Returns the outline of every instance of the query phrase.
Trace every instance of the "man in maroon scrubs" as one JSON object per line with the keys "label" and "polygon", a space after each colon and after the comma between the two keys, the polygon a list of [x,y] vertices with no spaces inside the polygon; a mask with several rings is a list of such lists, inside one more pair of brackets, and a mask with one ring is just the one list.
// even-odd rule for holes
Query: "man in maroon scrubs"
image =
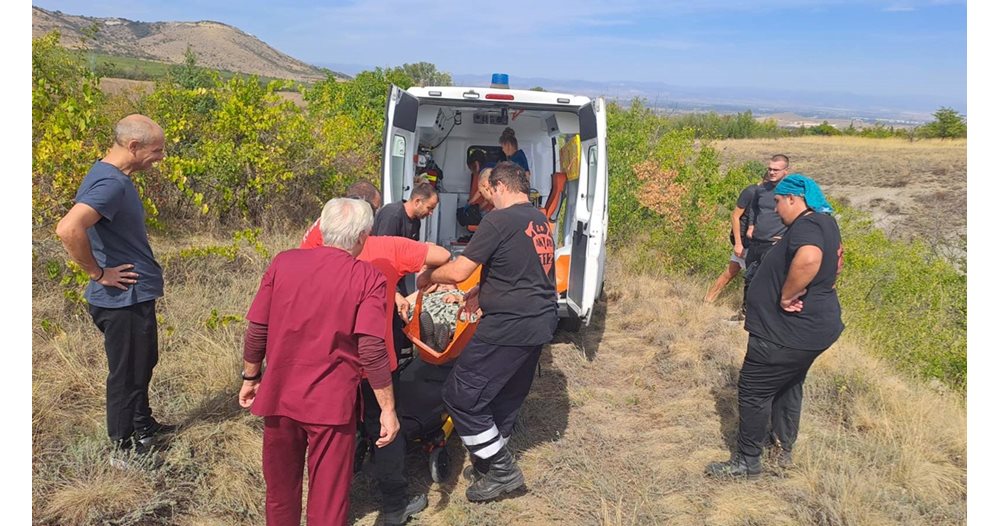
{"label": "man in maroon scrubs", "polygon": [[[358,387],[363,367],[381,408],[381,432],[375,446],[382,447],[394,441],[399,429],[394,402],[388,356],[384,342],[386,305],[385,277],[369,263],[356,259],[370,232],[373,217],[370,205],[357,199],[333,199],[325,205],[320,221],[325,246],[309,250],[295,249],[279,253],[268,268],[247,315],[248,325],[244,348],[243,384],[239,396],[240,404],[264,419],[263,469],[266,486],[266,516],[268,525],[300,525],[303,465],[308,461],[309,485],[307,524],[347,524],[356,424]],[[266,373],[260,366],[267,359]]]}
{"label": "man in maroon scrubs", "polygon": [[[386,278],[386,290],[385,343],[389,353],[390,370],[393,374],[393,382],[398,381],[398,354],[404,342],[394,342],[393,314],[398,311],[405,321],[409,308],[409,303],[396,289],[397,283],[408,274],[417,272],[426,266],[433,268],[450,261],[450,252],[442,247],[397,236],[369,236],[357,258],[370,263]],[[408,483],[405,471],[406,441],[401,437],[372,456],[376,479],[382,496],[382,522],[389,526],[405,524],[410,517],[427,507],[427,494],[407,495]],[[363,420],[366,437],[373,441],[379,439],[380,425],[380,411],[373,390],[363,372],[361,387],[364,410]],[[324,246],[318,219],[304,237],[299,247],[305,249]],[[355,194],[367,200],[374,210],[378,206],[370,198]]]}

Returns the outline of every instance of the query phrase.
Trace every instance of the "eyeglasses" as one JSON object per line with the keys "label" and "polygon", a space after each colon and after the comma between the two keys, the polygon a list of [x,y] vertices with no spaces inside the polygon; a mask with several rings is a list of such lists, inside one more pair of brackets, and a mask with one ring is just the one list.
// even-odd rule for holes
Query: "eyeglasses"
{"label": "eyeglasses", "polygon": [[786,170],[788,168],[774,168],[768,167],[767,170],[769,172],[778,172]]}

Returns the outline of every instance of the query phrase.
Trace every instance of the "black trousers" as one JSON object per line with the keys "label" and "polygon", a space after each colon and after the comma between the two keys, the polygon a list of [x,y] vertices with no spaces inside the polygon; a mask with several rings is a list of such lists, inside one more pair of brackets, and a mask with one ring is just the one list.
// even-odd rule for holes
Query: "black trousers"
{"label": "black trousers", "polygon": [[89,311],[96,326],[104,335],[109,372],[106,382],[106,403],[108,435],[112,440],[121,441],[131,438],[133,431],[144,429],[153,423],[152,412],[149,404],[148,389],[153,370],[158,360],[158,344],[155,299],[122,308],[104,308],[91,305]]}
{"label": "black trousers", "polygon": [[747,294],[749,286],[761,262],[774,245],[771,241],[760,241],[751,239],[746,249],[743,296],[742,310],[745,312],[746,308]]}
{"label": "black trousers", "polygon": [[474,336],[457,360],[443,387],[443,400],[454,423],[455,429],[470,452],[481,459],[487,459],[496,454],[511,435],[518,412],[530,390],[541,351],[543,345],[529,346],[504,346],[485,343]]}
{"label": "black trousers", "polygon": [[[406,438],[402,428],[394,441],[381,448],[375,448],[372,454],[372,461],[375,471],[375,475],[382,497],[382,504],[385,509],[396,509],[406,504],[407,479],[405,473]],[[381,423],[380,425],[381,408],[378,403],[373,390],[368,380],[364,379],[361,383],[364,411],[363,426],[366,437],[373,442],[380,437]],[[394,394],[398,389],[398,375],[393,373],[393,386]]]}
{"label": "black trousers", "polygon": [[798,433],[802,402],[802,386],[809,368],[822,351],[808,351],[793,349],[750,335],[745,359],[741,369],[738,384],[739,418],[738,449],[746,456],[760,456],[767,436],[767,430],[769,425],[784,450],[791,451]]}

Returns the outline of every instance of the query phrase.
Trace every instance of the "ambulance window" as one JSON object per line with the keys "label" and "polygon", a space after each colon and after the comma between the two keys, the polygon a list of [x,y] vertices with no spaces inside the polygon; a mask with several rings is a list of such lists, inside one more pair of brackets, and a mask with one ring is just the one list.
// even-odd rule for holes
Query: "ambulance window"
{"label": "ambulance window", "polygon": [[588,211],[592,211],[593,207],[596,190],[596,183],[598,178],[597,171],[597,145],[593,145],[589,148],[588,157],[588,171],[587,180],[588,184],[587,195],[587,207]]}
{"label": "ambulance window", "polygon": [[400,135],[394,135],[393,140],[391,154],[391,163],[390,170],[392,195],[397,196],[402,196],[403,192],[404,169],[405,165],[406,139]]}

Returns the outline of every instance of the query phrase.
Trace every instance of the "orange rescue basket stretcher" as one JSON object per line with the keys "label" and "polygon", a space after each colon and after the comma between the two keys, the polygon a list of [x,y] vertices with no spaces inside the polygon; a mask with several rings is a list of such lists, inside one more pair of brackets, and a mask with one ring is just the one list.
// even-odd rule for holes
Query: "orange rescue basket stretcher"
{"label": "orange rescue basket stretcher", "polygon": [[[435,350],[421,340],[419,319],[422,308],[423,292],[419,290],[415,303],[411,319],[404,328],[404,332],[413,343],[423,361],[433,365],[441,365],[456,359],[471,340],[478,325],[478,317],[473,321],[459,317],[457,321],[454,333],[447,347],[439,352]],[[479,265],[470,277],[456,285],[464,294],[479,284],[481,269]]]}

